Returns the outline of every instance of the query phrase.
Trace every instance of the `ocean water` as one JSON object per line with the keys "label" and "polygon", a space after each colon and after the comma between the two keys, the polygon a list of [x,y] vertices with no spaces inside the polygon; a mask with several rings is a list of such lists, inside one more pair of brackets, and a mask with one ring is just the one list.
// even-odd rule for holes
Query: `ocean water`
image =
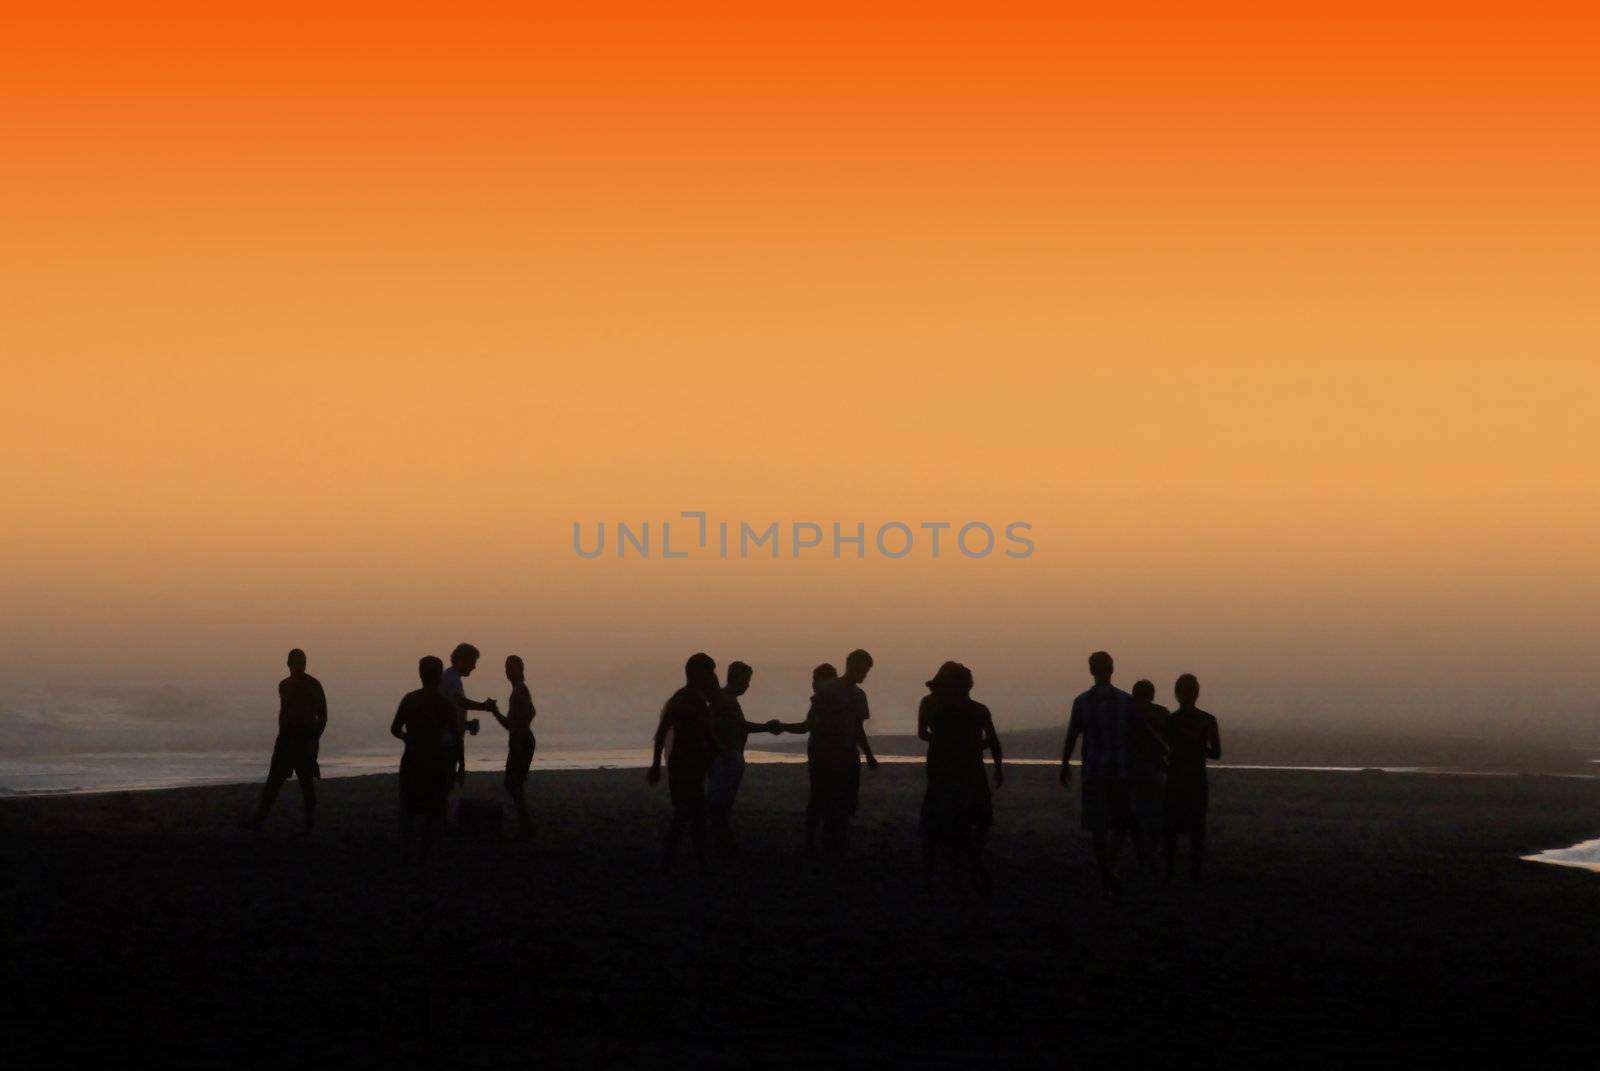
{"label": "ocean water", "polygon": [[[86,753],[0,758],[0,796],[16,796],[146,790],[181,787],[259,782],[265,780],[270,752],[216,752]],[[535,755],[534,770],[647,768],[652,757],[649,748],[588,748],[562,749],[541,747]],[[319,761],[324,778],[335,778],[397,772],[399,757],[398,746],[395,750],[322,755]],[[468,770],[492,772],[503,768],[503,753],[468,755]],[[749,762],[804,762],[804,755],[750,751]]]}
{"label": "ocean water", "polygon": [[1570,847],[1550,850],[1522,857],[1529,861],[1585,869],[1600,873],[1600,838],[1584,841]]}
{"label": "ocean water", "polygon": [[[266,777],[270,751],[189,751],[72,753],[0,759],[0,797],[133,791],[224,784],[259,783]],[[652,760],[649,747],[540,747],[533,763],[534,770],[644,769]],[[396,749],[323,754],[319,761],[325,779],[397,772],[400,751]],[[1212,770],[1299,770],[1346,773],[1441,774],[1505,777],[1518,774],[1410,766],[1376,767],[1212,763]],[[745,754],[749,763],[804,763],[803,751],[767,751],[752,745]],[[503,752],[481,749],[468,754],[469,771],[492,772],[503,769]],[[1006,759],[1007,766],[1056,766],[1059,759]],[[879,754],[881,763],[922,763],[922,755]],[[1539,861],[1562,862],[1540,856]]]}

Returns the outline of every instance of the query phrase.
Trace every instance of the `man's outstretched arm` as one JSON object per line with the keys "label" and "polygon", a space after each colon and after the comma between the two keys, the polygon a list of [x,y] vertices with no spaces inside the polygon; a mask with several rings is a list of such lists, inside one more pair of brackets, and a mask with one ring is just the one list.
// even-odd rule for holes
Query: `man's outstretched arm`
{"label": "man's outstretched arm", "polygon": [[1215,760],[1220,760],[1222,754],[1220,740],[1220,730],[1216,720],[1213,716],[1208,723],[1207,730],[1206,748],[1205,753],[1208,758]]}
{"label": "man's outstretched arm", "polygon": [[789,723],[779,722],[781,732],[801,734],[808,734],[812,729],[815,704],[810,707],[804,720],[799,722]]}

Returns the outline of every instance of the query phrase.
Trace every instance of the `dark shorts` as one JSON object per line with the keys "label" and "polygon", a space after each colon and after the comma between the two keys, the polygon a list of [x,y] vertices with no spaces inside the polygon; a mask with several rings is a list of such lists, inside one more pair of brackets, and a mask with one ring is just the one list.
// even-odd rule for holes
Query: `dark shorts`
{"label": "dark shorts", "polygon": [[399,785],[403,814],[443,817],[447,798],[451,784],[451,766],[442,752],[436,757],[407,753],[401,757]]}
{"label": "dark shorts", "polygon": [[1135,825],[1142,833],[1156,834],[1162,830],[1164,822],[1164,774],[1158,771],[1137,774],[1129,778],[1129,806],[1132,819]]}
{"label": "dark shorts", "polygon": [[726,752],[715,756],[711,765],[706,793],[707,803],[717,806],[731,808],[735,802],[745,767],[745,756],[739,752]]}
{"label": "dark shorts", "polygon": [[1127,777],[1085,773],[1082,780],[1082,806],[1081,825],[1083,830],[1097,833],[1109,831],[1128,830],[1134,827],[1130,803],[1129,783]]}
{"label": "dark shorts", "polygon": [[528,777],[531,764],[535,753],[536,741],[531,735],[524,740],[512,739],[509,747],[505,770],[505,784],[508,789],[514,791],[523,787]]}
{"label": "dark shorts", "polygon": [[692,815],[703,812],[706,803],[705,786],[707,771],[704,762],[687,762],[674,764],[669,760],[667,770],[669,790],[674,809]]}
{"label": "dark shorts", "polygon": [[980,770],[977,778],[965,777],[953,783],[929,783],[922,805],[920,830],[924,838],[935,841],[956,841],[968,839],[976,832],[986,830],[993,824],[992,800],[987,781]]}
{"label": "dark shorts", "polygon": [[1164,801],[1164,820],[1166,833],[1191,835],[1197,831],[1204,833],[1209,803],[1208,783],[1203,781],[1169,779]]}
{"label": "dark shorts", "polygon": [[858,754],[853,750],[839,753],[823,752],[808,756],[808,769],[810,785],[810,809],[828,819],[847,819],[856,813],[859,799],[860,769]]}
{"label": "dark shorts", "polygon": [[270,763],[268,780],[281,782],[286,781],[292,774],[302,781],[308,781],[318,775],[316,742],[291,739],[280,737],[276,740]]}

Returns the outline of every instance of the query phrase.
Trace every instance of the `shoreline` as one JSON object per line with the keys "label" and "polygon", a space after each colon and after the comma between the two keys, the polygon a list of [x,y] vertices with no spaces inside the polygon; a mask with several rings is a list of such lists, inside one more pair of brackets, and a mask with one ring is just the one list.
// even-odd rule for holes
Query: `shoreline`
{"label": "shoreline", "polygon": [[[0,800],[160,791],[191,788],[259,785],[264,781],[266,760],[250,752],[176,752],[168,753],[86,753],[0,761]],[[4,783],[5,768],[27,771],[32,767],[51,764],[73,766],[97,760],[114,765],[151,761],[191,760],[199,764],[227,764],[241,767],[236,773],[186,776],[161,775],[97,784],[16,789]],[[1577,780],[1600,780],[1600,774],[1536,769],[1471,769],[1447,766],[1238,763],[1208,763],[1212,771],[1258,771],[1514,778],[1550,777]],[[585,749],[553,750],[538,753],[529,774],[648,768],[650,749]],[[333,756],[323,760],[328,768],[319,780],[332,781],[396,772],[399,755],[363,753],[355,755]],[[746,751],[746,761],[753,764],[804,764],[804,752],[751,746]],[[925,762],[922,754],[878,753],[881,764],[916,765]],[[1034,757],[1006,758],[1005,767],[1055,767],[1060,760]],[[469,773],[492,774],[501,768],[496,760],[469,760]]]}
{"label": "shoreline", "polygon": [[[1384,776],[1390,778],[1417,776],[1428,778],[1600,781],[1600,776],[1546,771],[1490,771],[1419,767],[1293,766],[1288,765],[1208,763],[1210,774],[1287,774]],[[0,803],[60,799],[95,799],[123,796],[147,798],[167,793],[213,790],[256,791],[263,779],[198,781],[175,784],[126,785],[14,792],[0,791]],[[1515,852],[1519,860],[1600,873],[1600,838],[1587,837],[1563,846]],[[562,775],[641,771],[649,766],[648,750],[638,762],[624,761],[591,766],[569,764],[533,766],[529,775],[544,780]],[[790,766],[804,764],[804,755],[750,748],[746,760],[755,765]],[[344,770],[318,781],[347,782],[396,777],[396,768]],[[1025,758],[1004,760],[1007,769],[1058,766],[1058,760]],[[886,766],[921,766],[924,758],[901,755],[879,755],[879,763]],[[499,772],[497,767],[482,765],[469,770],[469,778],[475,781]],[[279,810],[283,809],[282,798],[297,794],[292,777],[280,794]],[[590,754],[588,750],[577,750],[569,754]],[[1081,759],[1072,760],[1073,767],[1081,767]],[[1600,813],[1594,823],[1600,827]]]}

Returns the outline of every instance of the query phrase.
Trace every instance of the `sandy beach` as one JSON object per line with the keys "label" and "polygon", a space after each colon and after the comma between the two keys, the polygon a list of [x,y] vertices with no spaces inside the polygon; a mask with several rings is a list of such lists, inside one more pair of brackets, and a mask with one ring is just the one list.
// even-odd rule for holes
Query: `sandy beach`
{"label": "sandy beach", "polygon": [[[1,801],[7,1038],[31,1059],[159,1059],[168,1066],[427,1063],[449,1065],[516,1059],[595,1063],[803,1064],[897,1060],[949,1065],[992,1059],[1037,1066],[1290,1063],[1295,1066],[1516,1056],[1520,1061],[1590,1052],[1600,874],[1519,861],[1519,855],[1592,837],[1600,830],[1600,784],[1584,779],[1222,770],[1213,775],[1212,849],[1204,887],[1134,881],[1118,903],[1097,894],[1076,800],[1045,767],[1016,767],[996,799],[993,904],[921,892],[915,828],[922,769],[889,765],[867,778],[851,858],[841,865],[807,863],[799,850],[804,768],[766,764],[749,768],[737,820],[745,852],[703,881],[686,865],[665,880],[655,874],[668,800],[635,770],[536,772],[529,787],[539,826],[532,844],[445,839],[425,870],[397,861],[392,776],[324,781],[321,826],[304,838],[293,785],[260,835],[236,827],[253,785]],[[476,774],[466,792],[494,798],[496,779]]]}

